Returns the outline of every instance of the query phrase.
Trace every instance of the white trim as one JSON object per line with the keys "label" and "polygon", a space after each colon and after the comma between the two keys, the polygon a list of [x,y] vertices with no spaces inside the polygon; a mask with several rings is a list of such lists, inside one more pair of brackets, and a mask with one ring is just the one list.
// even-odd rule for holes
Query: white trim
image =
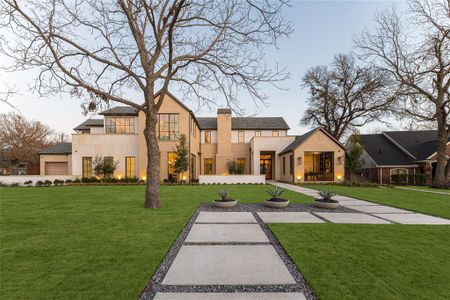
{"label": "white trim", "polygon": [[[404,183],[408,183],[408,179],[409,171],[407,168],[393,168],[391,169],[390,170],[390,175],[389,177],[390,183],[393,183],[392,176],[392,174],[393,176],[392,171],[397,170],[405,170],[406,172],[406,182]],[[399,182],[402,183],[404,182]]]}

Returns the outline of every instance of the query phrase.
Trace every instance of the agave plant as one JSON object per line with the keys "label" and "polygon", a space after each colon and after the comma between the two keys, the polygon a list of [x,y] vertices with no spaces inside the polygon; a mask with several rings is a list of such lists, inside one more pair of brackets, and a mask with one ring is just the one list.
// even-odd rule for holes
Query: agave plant
{"label": "agave plant", "polygon": [[267,192],[271,197],[273,199],[279,199],[281,195],[284,191],[284,190],[277,186],[276,187],[272,189],[268,189]]}
{"label": "agave plant", "polygon": [[324,189],[319,191],[319,195],[321,196],[323,200],[327,201],[331,201],[333,196],[334,196],[337,194],[328,189]]}
{"label": "agave plant", "polygon": [[219,192],[218,193],[220,197],[219,201],[229,201],[231,200],[229,196],[229,192],[225,190],[223,190]]}

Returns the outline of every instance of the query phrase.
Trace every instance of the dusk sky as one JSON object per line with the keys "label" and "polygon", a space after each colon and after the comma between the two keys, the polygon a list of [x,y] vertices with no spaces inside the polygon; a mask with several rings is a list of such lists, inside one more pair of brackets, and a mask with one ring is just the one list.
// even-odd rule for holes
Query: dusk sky
{"label": "dusk sky", "polygon": [[[353,48],[352,37],[366,27],[370,28],[374,26],[373,17],[376,10],[387,8],[392,5],[393,1],[364,1],[292,1],[292,6],[286,13],[293,25],[294,31],[289,39],[282,40],[279,50],[268,50],[267,57],[287,67],[291,77],[280,85],[286,90],[281,90],[271,87],[264,87],[264,91],[269,95],[269,107],[262,107],[256,108],[252,101],[248,98],[241,99],[241,103],[248,113],[263,116],[281,116],[285,118],[291,128],[290,134],[301,134],[309,128],[298,124],[306,107],[307,91],[301,89],[301,79],[307,69],[315,65],[328,64],[333,60],[333,56],[339,53],[349,53]],[[80,105],[80,100],[64,95],[59,95],[46,98],[41,98],[27,91],[27,85],[32,83],[37,72],[7,73],[0,70],[0,91],[6,90],[5,85],[14,86],[18,89],[20,94],[13,97],[10,102],[18,108],[25,117],[41,121],[56,131],[68,134],[73,133],[72,129],[90,116],[82,116]],[[386,127],[379,124],[372,124],[362,129],[362,132],[369,132]],[[213,111],[200,110],[196,114],[200,116],[213,116],[217,113]],[[0,112],[13,111],[7,105],[0,103]],[[406,5],[403,1],[394,1],[400,9]],[[183,97],[175,91],[173,93],[183,101]],[[4,64],[5,58],[0,56],[0,64]],[[391,129],[397,129],[399,125],[395,123]],[[196,106],[191,108],[196,111]]]}

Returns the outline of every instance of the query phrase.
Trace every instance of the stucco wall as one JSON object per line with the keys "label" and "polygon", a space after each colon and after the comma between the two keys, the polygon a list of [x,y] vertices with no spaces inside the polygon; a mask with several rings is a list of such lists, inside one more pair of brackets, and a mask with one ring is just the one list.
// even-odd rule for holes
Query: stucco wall
{"label": "stucco wall", "polygon": [[277,164],[275,165],[275,180],[280,180],[280,171],[278,158],[278,154],[288,146],[296,138],[292,136],[288,136],[274,137],[270,136],[268,137],[254,137],[251,142],[252,160],[252,174],[256,175],[260,174],[260,152],[273,151],[275,154],[273,163]]}
{"label": "stucco wall", "polygon": [[72,175],[78,176],[82,176],[82,157],[92,157],[93,159],[97,156],[112,156],[114,160],[119,162],[114,176],[118,176],[125,177],[125,156],[135,156],[137,160],[139,156],[138,147],[138,134],[97,134],[93,135],[87,134],[72,134]]}
{"label": "stucco wall", "polygon": [[[340,181],[344,180],[345,170],[345,150],[343,149],[327,135],[319,130],[315,132],[294,151],[294,163],[295,167],[294,172],[294,176],[295,182],[304,182],[304,164],[305,166],[304,152],[309,151],[327,151],[334,152],[334,181]],[[302,162],[299,166],[299,160],[300,156]],[[301,176],[301,179],[298,179],[298,176]]]}
{"label": "stucco wall", "polygon": [[[293,174],[290,174],[290,156],[294,154],[290,153],[286,153],[286,154],[278,156],[278,162],[280,171],[280,175],[279,180],[287,182],[293,182]],[[285,160],[285,171],[283,174],[283,157]],[[295,165],[295,159],[294,161],[294,167]],[[294,174],[295,172],[295,167],[294,169]]]}

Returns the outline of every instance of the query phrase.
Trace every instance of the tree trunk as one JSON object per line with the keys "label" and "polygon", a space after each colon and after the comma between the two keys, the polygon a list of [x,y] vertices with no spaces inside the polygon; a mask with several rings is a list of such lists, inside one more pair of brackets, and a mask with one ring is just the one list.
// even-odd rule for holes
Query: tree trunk
{"label": "tree trunk", "polygon": [[445,167],[445,172],[446,182],[447,186],[450,186],[450,157],[447,161],[446,168]]}
{"label": "tree trunk", "polygon": [[145,208],[157,208],[161,206],[160,199],[159,169],[159,162],[160,156],[159,151],[159,147],[156,135],[157,112],[152,107],[145,110],[145,114],[146,118],[146,126],[144,130],[144,135],[146,140],[147,150],[147,163],[145,201]]}
{"label": "tree trunk", "polygon": [[438,126],[437,131],[438,129],[437,146],[437,161],[436,166],[435,175],[432,182],[433,187],[441,188],[447,185],[445,172],[447,161],[446,154],[446,150],[448,138],[446,122],[446,116],[442,111],[440,107],[437,107],[437,120]]}

